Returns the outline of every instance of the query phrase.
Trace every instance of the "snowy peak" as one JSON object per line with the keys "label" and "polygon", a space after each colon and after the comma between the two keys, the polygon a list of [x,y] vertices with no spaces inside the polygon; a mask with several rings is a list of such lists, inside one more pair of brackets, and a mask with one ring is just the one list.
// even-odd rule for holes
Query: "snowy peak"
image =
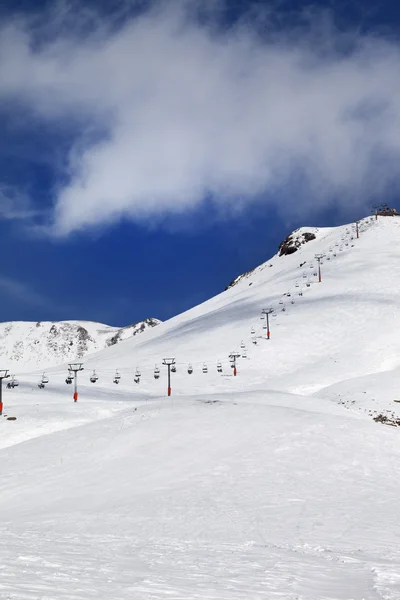
{"label": "snowy peak", "polygon": [[0,357],[3,363],[8,367],[16,369],[32,369],[48,367],[65,361],[81,359],[87,354],[107,348],[156,326],[161,323],[158,319],[149,318],[142,321],[120,328],[112,327],[104,324],[87,321],[34,322],[8,322],[0,323]]}
{"label": "snowy peak", "polygon": [[[309,242],[316,240],[320,231],[327,231],[323,228],[311,227],[303,227],[295,230],[290,234],[280,243],[277,254],[272,258],[285,256],[293,254],[296,252]],[[247,278],[256,271],[259,267],[254,268],[240,275],[233,280],[225,287],[225,291],[233,287],[243,280]],[[272,267],[272,264],[268,265]]]}

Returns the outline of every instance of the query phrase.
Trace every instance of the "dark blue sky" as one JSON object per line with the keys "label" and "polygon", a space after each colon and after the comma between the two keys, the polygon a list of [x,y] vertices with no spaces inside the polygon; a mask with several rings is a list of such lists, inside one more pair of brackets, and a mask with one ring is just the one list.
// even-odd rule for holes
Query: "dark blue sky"
{"label": "dark blue sky", "polygon": [[[235,276],[256,266],[274,254],[280,241],[294,228],[305,225],[336,225],[348,220],[364,216],[364,211],[349,206],[345,214],[336,207],[335,199],[324,209],[307,210],[283,215],[270,204],[266,205],[261,198],[235,216],[227,209],[222,217],[217,217],[210,201],[205,200],[201,207],[181,217],[169,216],[153,227],[150,220],[141,225],[124,219],[96,231],[89,230],[72,234],[65,238],[52,239],[31,228],[32,220],[4,218],[0,223],[0,249],[3,259],[0,271],[0,320],[47,320],[78,319],[95,320],[114,325],[124,325],[149,317],[167,319],[219,293]],[[59,127],[45,125],[27,112],[22,117],[20,111],[6,105],[0,115],[0,181],[3,188],[18,189],[25,194],[38,214],[32,221],[40,221],[42,212],[51,209],[62,172],[60,168],[75,135],[74,128],[61,123]],[[400,6],[393,2],[374,2],[370,0],[317,2],[318,10],[323,5],[331,11],[338,26],[391,37],[396,36],[400,22]],[[288,20],[296,20],[307,4],[298,0],[275,2],[277,9],[273,12],[277,29]],[[6,21],[15,10],[27,13],[47,4],[36,0],[2,1],[0,14]],[[221,14],[221,23],[227,27],[247,11],[251,2],[230,2],[227,12]],[[285,194],[296,193],[294,188],[285,191],[277,190],[276,204],[286,201]],[[115,3],[103,1],[105,13]]]}

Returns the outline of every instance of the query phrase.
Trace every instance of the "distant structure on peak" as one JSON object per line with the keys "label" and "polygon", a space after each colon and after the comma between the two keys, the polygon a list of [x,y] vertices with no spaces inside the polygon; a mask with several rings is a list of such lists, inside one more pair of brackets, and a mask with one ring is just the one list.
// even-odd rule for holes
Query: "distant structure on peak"
{"label": "distant structure on peak", "polygon": [[396,208],[391,208],[386,204],[382,204],[377,206],[376,207],[375,205],[374,210],[377,216],[400,216],[400,213],[398,213]]}

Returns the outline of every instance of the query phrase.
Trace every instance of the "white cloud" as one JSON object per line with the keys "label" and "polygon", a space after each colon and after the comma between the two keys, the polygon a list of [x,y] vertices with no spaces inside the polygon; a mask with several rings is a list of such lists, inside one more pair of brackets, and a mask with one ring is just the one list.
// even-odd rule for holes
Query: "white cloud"
{"label": "white cloud", "polygon": [[99,17],[92,33],[78,37],[60,27],[60,33],[35,46],[31,26],[22,20],[5,23],[0,32],[0,98],[15,99],[15,106],[27,105],[41,118],[55,123],[73,118],[82,125],[68,158],[68,180],[56,193],[53,230],[61,235],[84,228],[103,225],[124,217],[139,221],[165,214],[185,212],[197,206],[207,194],[212,194],[220,209],[233,203],[244,204],[262,196],[273,199],[296,189],[284,210],[306,210],[327,205],[334,199],[344,205],[350,202],[366,207],[399,184],[400,132],[400,80],[398,76],[400,48],[396,41],[346,35],[347,52],[335,50],[343,40],[333,27],[325,29],[325,40],[309,30],[259,36],[249,23],[224,31],[200,25],[172,2],[127,20],[118,28],[109,28]]}

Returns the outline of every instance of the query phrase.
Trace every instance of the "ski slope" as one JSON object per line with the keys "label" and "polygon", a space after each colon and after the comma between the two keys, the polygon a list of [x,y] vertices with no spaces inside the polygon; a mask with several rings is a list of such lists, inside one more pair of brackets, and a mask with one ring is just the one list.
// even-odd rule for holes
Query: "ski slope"
{"label": "ski slope", "polygon": [[[71,386],[65,385],[66,364],[47,370],[50,382],[43,391],[37,388],[39,373],[18,373],[20,387],[4,391],[5,415],[1,419],[0,456],[2,471],[0,482],[0,599],[177,599],[400,600],[399,436],[397,428],[375,423],[371,417],[378,413],[398,417],[400,342],[397,330],[400,323],[400,221],[395,218],[363,219],[358,240],[351,225],[329,229],[303,228],[317,236],[290,256],[273,257],[219,296],[132,339],[85,358],[83,372],[79,374],[79,401],[73,404]],[[172,397],[167,399],[165,357],[175,357],[178,371],[172,374]],[[276,311],[270,322],[271,339],[267,341],[260,310],[271,307]],[[228,356],[234,349],[248,357],[238,359],[238,375],[234,378]],[[315,253],[325,254],[320,284],[316,273]],[[96,384],[88,382],[92,368],[100,376]],[[122,376],[119,385],[112,384],[116,368]],[[153,377],[155,363],[161,370],[160,380]],[[136,367],[140,369],[140,383],[133,382]],[[221,361],[223,373],[217,373],[217,361]],[[186,372],[191,362],[194,374]]]}

